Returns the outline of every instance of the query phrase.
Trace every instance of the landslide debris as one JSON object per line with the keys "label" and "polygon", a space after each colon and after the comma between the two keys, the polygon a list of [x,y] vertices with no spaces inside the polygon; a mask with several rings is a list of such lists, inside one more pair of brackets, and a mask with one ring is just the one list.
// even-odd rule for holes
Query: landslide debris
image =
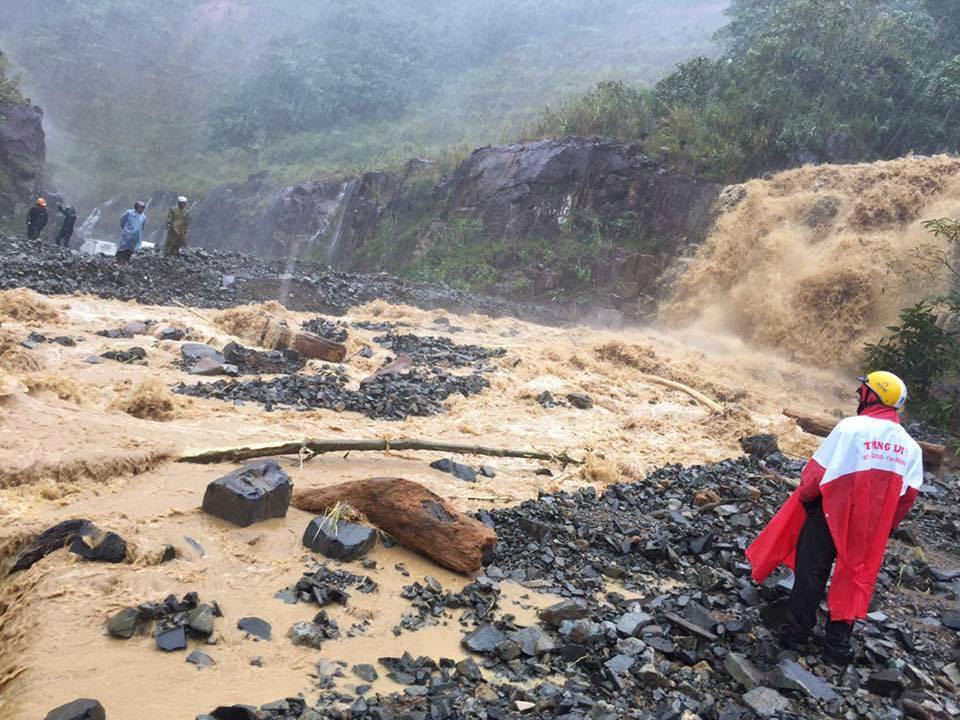
{"label": "landslide debris", "polygon": [[[771,635],[792,580],[787,572],[755,586],[742,551],[790,493],[782,477],[798,477],[803,463],[786,458],[767,442],[765,460],[745,458],[697,467],[666,466],[637,484],[614,484],[601,494],[589,487],[570,493],[548,493],[514,507],[476,514],[500,535],[494,562],[460,592],[449,592],[429,576],[405,586],[402,595],[412,606],[394,632],[414,631],[431,624],[458,622],[468,657],[460,661],[404,653],[353,669],[363,679],[385,675],[405,689],[387,694],[353,686],[337,662],[318,665],[320,695],[316,705],[289,698],[250,711],[250,717],[284,720],[318,717],[370,720],[389,718],[504,718],[746,720],[771,717],[947,718],[960,712],[956,699],[960,650],[955,628],[960,627],[960,557],[949,555],[950,565],[937,564],[894,542],[878,581],[874,610],[857,629],[857,663],[842,669],[822,662],[814,645],[801,652],[784,651]],[[938,483],[929,475],[917,508],[903,528],[935,553],[945,534],[957,538],[957,482]],[[342,588],[362,582],[359,576],[322,567],[279,597],[319,603],[346,602]],[[539,622],[522,625],[497,602],[506,580],[563,598],[539,612]]]}
{"label": "landslide debris", "polygon": [[463,376],[453,375],[437,369],[416,369],[404,374],[383,374],[366,381],[360,390],[347,389],[349,378],[341,369],[327,370],[314,375],[287,375],[265,381],[260,379],[241,381],[222,380],[194,385],[178,384],[173,392],[199,398],[209,398],[234,402],[257,402],[270,412],[277,407],[287,407],[299,410],[323,408],[341,412],[346,411],[359,412],[373,419],[401,420],[409,416],[426,416],[444,412],[443,402],[453,395],[474,396],[489,387],[489,381],[478,373]]}
{"label": "landslide debris", "polygon": [[349,308],[377,300],[423,308],[482,313],[491,317],[518,316],[550,322],[562,322],[564,314],[558,309],[507,301],[448,288],[440,284],[412,283],[384,274],[363,275],[333,271],[323,264],[251,256],[239,253],[188,248],[177,258],[165,258],[158,252],[139,253],[127,269],[118,268],[112,257],[87,255],[48,244],[38,244],[0,234],[0,291],[15,287],[14,294],[0,293],[0,316],[16,312],[21,322],[53,321],[55,309],[38,305],[39,299],[25,287],[46,295],[88,293],[108,299],[135,300],[143,304],[170,305],[175,301],[198,308],[225,308],[272,299],[280,300],[288,309],[341,314]]}

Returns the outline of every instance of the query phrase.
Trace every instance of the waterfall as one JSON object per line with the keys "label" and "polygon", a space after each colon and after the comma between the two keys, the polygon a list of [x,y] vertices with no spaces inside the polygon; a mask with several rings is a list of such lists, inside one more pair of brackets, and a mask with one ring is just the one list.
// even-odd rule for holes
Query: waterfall
{"label": "waterfall", "polygon": [[344,223],[352,197],[359,182],[356,178],[346,182],[342,185],[335,201],[335,213],[337,216],[335,228],[327,251],[327,263],[330,267],[334,267],[339,259],[340,243],[343,231]]}
{"label": "waterfall", "polygon": [[101,217],[102,213],[101,207],[98,206],[92,211],[79,227],[77,231],[78,236],[83,240],[85,240],[91,237],[94,229]]}

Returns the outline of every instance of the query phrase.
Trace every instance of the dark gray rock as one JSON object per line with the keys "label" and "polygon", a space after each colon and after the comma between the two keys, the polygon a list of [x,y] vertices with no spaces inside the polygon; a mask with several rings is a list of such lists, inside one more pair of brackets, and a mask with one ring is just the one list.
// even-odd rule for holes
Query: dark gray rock
{"label": "dark gray rock", "polygon": [[197,364],[200,360],[206,358],[218,364],[226,362],[224,356],[217,350],[211,346],[199,343],[184,343],[181,347],[181,355],[185,366],[192,367]]}
{"label": "dark gray rock", "polygon": [[616,675],[623,675],[629,672],[630,668],[634,665],[635,659],[629,655],[618,654],[605,662],[604,665],[610,672]]}
{"label": "dark gray rock", "polygon": [[960,630],[960,611],[944,611],[941,615],[941,620],[945,627],[954,630]]}
{"label": "dark gray rock", "polygon": [[84,522],[75,535],[70,546],[70,551],[88,560],[116,563],[123,562],[126,556],[127,547],[125,541],[116,533],[102,531],[90,522]]}
{"label": "dark gray rock", "polygon": [[216,720],[259,720],[257,708],[251,706],[241,705],[235,705],[233,706],[220,706],[209,714]]}
{"label": "dark gray rock", "polygon": [[869,677],[864,686],[870,692],[876,695],[887,697],[899,697],[907,687],[907,682],[900,670],[895,668],[888,668],[872,673]]}
{"label": "dark gray rock", "polygon": [[187,655],[186,662],[196,665],[199,668],[211,667],[217,664],[210,656],[203,652],[198,650],[196,650]]}
{"label": "dark gray rock", "polygon": [[940,582],[952,582],[953,580],[960,579],[960,568],[941,568],[931,567],[930,572],[933,578]]}
{"label": "dark gray rock", "polygon": [[144,620],[138,608],[127,607],[121,610],[117,613],[109,618],[107,625],[108,633],[113,637],[124,639],[129,639],[143,628]]}
{"label": "dark gray rock", "polygon": [[173,326],[168,326],[160,331],[158,335],[158,340],[179,341],[183,339],[184,335],[184,331]]}
{"label": "dark gray rock", "polygon": [[449,473],[461,480],[468,482],[476,482],[477,478],[477,472],[469,466],[454,461],[450,459],[441,459],[430,464],[430,467],[439,471]]}
{"label": "dark gray rock", "polygon": [[205,376],[218,376],[222,375],[234,377],[238,375],[239,371],[236,365],[220,362],[211,357],[203,357],[190,367],[189,372],[192,375]]}
{"label": "dark gray rock", "polygon": [[740,443],[741,447],[745,453],[754,457],[757,459],[762,460],[775,453],[780,452],[778,445],[778,439],[776,435],[770,434],[762,434],[740,438]]}
{"label": "dark gray rock", "polygon": [[729,653],[724,660],[723,666],[733,679],[747,690],[751,690],[762,685],[766,682],[766,674],[758,670],[748,658],[739,653]]}
{"label": "dark gray rock", "polygon": [[579,393],[572,393],[567,395],[567,400],[573,407],[584,410],[592,408],[593,404],[592,400],[588,395]]}
{"label": "dark gray rock", "polygon": [[466,636],[461,641],[461,645],[472,653],[485,654],[493,653],[501,643],[505,642],[508,638],[503,632],[494,626],[489,624],[481,625],[481,626]]}
{"label": "dark gray rock", "polygon": [[709,611],[699,603],[691,600],[684,608],[683,613],[683,617],[706,631],[711,631],[717,626],[717,621]]}
{"label": "dark gray rock", "polygon": [[526,627],[510,634],[510,638],[518,644],[523,654],[530,657],[538,657],[555,650],[555,643],[550,637],[535,627]]}
{"label": "dark gray rock", "polygon": [[380,677],[373,665],[367,664],[357,664],[352,667],[352,672],[358,677],[368,683],[374,682]]}
{"label": "dark gray rock", "polygon": [[464,678],[471,681],[477,681],[482,680],[483,676],[481,671],[475,660],[468,658],[461,661],[456,664],[456,669],[459,675]]}
{"label": "dark gray rock", "polygon": [[496,652],[498,657],[505,662],[509,662],[518,658],[522,653],[521,649],[518,643],[512,640],[508,639],[500,643],[496,647]]}
{"label": "dark gray rock", "polygon": [[546,390],[540,393],[536,399],[541,406],[545,408],[552,408],[556,406],[556,402],[553,396],[550,392]]}
{"label": "dark gray rock", "polygon": [[363,556],[376,545],[377,532],[369,527],[342,520],[334,524],[328,516],[314,518],[308,525],[302,539],[305,546],[332,559],[347,562],[351,561]]}
{"label": "dark gray rock", "polygon": [[652,622],[654,618],[649,614],[641,612],[631,612],[626,613],[616,620],[616,626],[618,634],[622,637],[635,637],[639,635],[641,629]]}
{"label": "dark gray rock", "polygon": [[539,611],[538,615],[542,622],[551,627],[558,628],[564,620],[576,620],[586,617],[589,613],[587,606],[580,602],[573,600],[564,600]]}
{"label": "dark gray rock", "polygon": [[782,660],[770,674],[769,679],[771,685],[778,689],[800,691],[818,700],[831,701],[838,699],[837,693],[821,678],[810,672],[793,660]]}
{"label": "dark gray rock", "polygon": [[157,648],[166,652],[170,652],[182,650],[187,647],[187,641],[184,627],[178,627],[162,630],[158,628],[155,638]]}
{"label": "dark gray rock", "polygon": [[257,617],[246,617],[240,619],[237,624],[237,628],[253,636],[266,640],[271,640],[271,625],[262,619]]}
{"label": "dark gray rock", "polygon": [[293,486],[289,476],[273,461],[261,461],[239,469],[210,483],[207,487],[203,501],[203,511],[241,527],[247,527],[257,522],[273,518],[281,518],[286,515],[292,493]]}
{"label": "dark gray rock", "polygon": [[105,710],[98,701],[92,699],[79,699],[58,707],[51,711],[45,716],[45,720],[106,720]]}
{"label": "dark gray rock", "polygon": [[203,604],[191,610],[187,616],[187,623],[191,631],[196,634],[202,636],[209,636],[213,633],[214,627],[214,613],[212,608],[208,604]]}
{"label": "dark gray rock", "polygon": [[767,687],[757,687],[742,695],[743,701],[758,715],[763,718],[779,716],[790,708],[790,702],[776,691]]}
{"label": "dark gray rock", "polygon": [[301,646],[310,647],[318,650],[322,648],[323,641],[327,639],[322,628],[314,623],[306,621],[297,621],[288,632],[288,636],[294,646]]}

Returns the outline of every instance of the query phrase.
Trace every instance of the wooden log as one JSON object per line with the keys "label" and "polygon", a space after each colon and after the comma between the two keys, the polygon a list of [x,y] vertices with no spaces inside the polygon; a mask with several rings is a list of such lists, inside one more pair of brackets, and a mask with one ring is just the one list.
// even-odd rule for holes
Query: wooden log
{"label": "wooden log", "polygon": [[342,344],[330,341],[318,335],[303,331],[295,331],[285,324],[271,317],[267,319],[262,335],[263,341],[267,346],[276,349],[290,349],[299,353],[302,357],[320,359],[330,362],[342,362],[346,356],[346,347]]}
{"label": "wooden log", "polygon": [[[782,413],[787,417],[794,420],[805,432],[825,438],[834,428],[838,421],[825,417],[811,415],[785,408]],[[923,463],[929,468],[936,469],[940,467],[946,455],[946,449],[945,445],[921,441],[917,441],[923,453]]]}
{"label": "wooden log", "polygon": [[324,488],[296,490],[291,503],[295,508],[321,514],[339,502],[345,503],[364,514],[371,523],[396,539],[402,545],[425,555],[444,567],[463,573],[471,573],[479,570],[493,559],[493,551],[497,538],[496,533],[484,524],[458,511],[438,496],[417,483],[403,479],[391,478],[375,478],[367,480],[352,481]]}
{"label": "wooden log", "polygon": [[413,451],[422,450],[464,454],[539,460],[578,465],[582,463],[569,457],[565,452],[555,453],[530,450],[514,450],[416,439],[324,440],[313,440],[307,439],[275,444],[257,445],[193,452],[180,456],[177,461],[202,464],[222,462],[241,462],[252,459],[281,455],[298,455],[305,449],[314,454],[361,451]]}

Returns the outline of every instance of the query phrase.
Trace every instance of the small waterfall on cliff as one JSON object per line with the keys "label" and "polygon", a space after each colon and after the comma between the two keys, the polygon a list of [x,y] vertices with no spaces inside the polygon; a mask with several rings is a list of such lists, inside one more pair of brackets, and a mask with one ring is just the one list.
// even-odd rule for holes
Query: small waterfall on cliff
{"label": "small waterfall on cliff", "polygon": [[104,214],[108,212],[115,202],[117,198],[111,198],[106,200],[100,205],[94,208],[83,222],[79,226],[76,233],[82,240],[93,239],[99,222],[102,218]]}
{"label": "small waterfall on cliff", "polygon": [[326,259],[329,266],[334,267],[339,259],[338,255],[340,251],[340,243],[343,231],[345,218],[354,192],[359,182],[356,178],[346,182],[342,185],[335,201],[335,207],[336,223],[330,243],[328,247]]}

